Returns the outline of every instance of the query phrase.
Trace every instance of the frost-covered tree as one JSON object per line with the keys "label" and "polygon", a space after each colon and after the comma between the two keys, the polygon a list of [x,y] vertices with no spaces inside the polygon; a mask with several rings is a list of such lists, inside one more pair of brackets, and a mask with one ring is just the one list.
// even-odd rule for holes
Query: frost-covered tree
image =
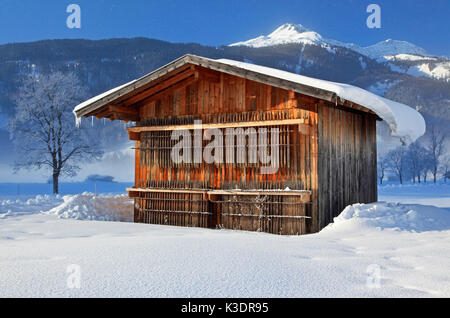
{"label": "frost-covered tree", "polygon": [[382,184],[385,176],[385,172],[387,171],[389,164],[388,166],[388,161],[386,156],[382,156],[377,160],[378,170],[378,177],[381,185]]}
{"label": "frost-covered tree", "polygon": [[401,185],[403,182],[404,177],[406,170],[407,161],[406,157],[407,151],[406,147],[402,145],[388,152],[387,157],[390,169],[396,174],[399,179]]}
{"label": "frost-covered tree", "polygon": [[422,170],[429,169],[430,165],[430,153],[423,147],[421,143],[417,140],[409,145],[407,155],[407,165],[411,177],[413,182],[415,182],[417,177],[418,182],[421,183]]}
{"label": "frost-covered tree", "polygon": [[96,145],[95,138],[89,138],[86,127],[81,126],[76,128],[72,108],[86,97],[86,91],[73,73],[64,74],[59,72],[46,75],[41,74],[28,76],[24,78],[18,91],[14,98],[16,105],[15,114],[9,122],[10,135],[14,142],[19,159],[15,163],[14,170],[38,168],[48,168],[52,174],[53,190],[55,194],[59,192],[58,182],[60,175],[75,176],[80,169],[80,163],[99,159],[102,153]]}
{"label": "frost-covered tree", "polygon": [[450,179],[450,171],[446,171],[448,172],[445,172],[444,177],[445,182],[448,180],[446,179]]}
{"label": "frost-covered tree", "polygon": [[444,128],[436,123],[432,123],[427,125],[428,129],[428,149],[431,155],[431,171],[433,178],[435,184],[437,180],[437,175],[439,171],[441,157],[445,154],[445,144],[448,132],[446,128]]}
{"label": "frost-covered tree", "polygon": [[424,148],[422,155],[421,153],[420,168],[420,173],[422,176],[423,181],[426,183],[428,174],[432,170],[433,164],[433,157],[431,153],[428,149]]}
{"label": "frost-covered tree", "polygon": [[442,174],[444,178],[444,182],[447,182],[447,179],[450,179],[450,155],[447,155],[442,161],[441,167],[442,171]]}

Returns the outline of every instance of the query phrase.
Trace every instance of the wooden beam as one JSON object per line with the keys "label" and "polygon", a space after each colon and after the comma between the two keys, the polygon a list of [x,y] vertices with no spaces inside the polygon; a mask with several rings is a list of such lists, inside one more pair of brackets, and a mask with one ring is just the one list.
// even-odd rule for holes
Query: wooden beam
{"label": "wooden beam", "polygon": [[166,188],[168,189],[160,188],[126,188],[126,191],[128,191],[130,197],[130,193],[143,192],[147,193],[152,192],[164,193],[168,192],[173,193],[183,193],[202,194],[206,194],[209,192],[206,190],[186,189],[187,190],[181,189],[172,189]]}
{"label": "wooden beam", "polygon": [[156,99],[157,99],[163,94],[169,93],[181,87],[189,85],[197,81],[198,81],[198,76],[194,75],[169,87],[150,96],[143,100],[142,100],[135,104],[138,108]]}
{"label": "wooden beam", "polygon": [[[136,86],[135,90],[121,96],[115,100],[114,99],[114,103],[118,105],[122,103],[123,101],[128,99],[156,85],[157,84],[162,82],[176,75],[186,71],[186,70],[191,69],[198,66],[196,66],[192,64],[185,64],[163,75],[141,86]],[[146,75],[142,78],[143,79],[149,75],[150,74]]]}
{"label": "wooden beam", "polygon": [[108,108],[107,108],[103,110],[102,111],[97,113],[96,115],[95,113],[95,117],[98,119],[109,117],[111,114]]}
{"label": "wooden beam", "polygon": [[252,196],[263,195],[289,196],[298,196],[302,197],[302,202],[309,202],[311,199],[311,191],[305,190],[291,190],[289,191],[265,190],[245,191],[241,190],[239,191],[227,190],[214,190],[206,192],[210,195],[248,195]]}
{"label": "wooden beam", "polygon": [[129,140],[138,141],[140,141],[140,132],[138,132],[128,131],[128,134]]}
{"label": "wooden beam", "polygon": [[301,196],[301,202],[311,202],[311,191],[305,190],[292,190],[288,191],[266,190],[244,191],[242,190],[238,191],[228,190],[213,190],[189,189],[183,190],[185,189],[144,188],[126,188],[126,191],[129,192],[129,197],[139,197],[138,193],[180,193],[205,194],[208,198],[210,200],[218,195],[242,195],[249,196],[266,195],[289,196]]}
{"label": "wooden beam", "polygon": [[188,78],[192,76],[198,76],[198,72],[190,68],[177,74],[172,77],[165,80],[156,85],[151,87],[143,92],[139,93],[128,99],[123,101],[124,104],[128,106],[147,98],[171,86]]}
{"label": "wooden beam", "polygon": [[137,116],[139,115],[139,111],[136,109],[126,107],[118,106],[109,106],[108,108],[110,112],[114,112],[128,114],[137,115]]}
{"label": "wooden beam", "polygon": [[[246,122],[219,123],[202,124],[201,129],[227,128],[254,127],[268,126],[287,125],[297,125],[301,126],[303,125],[310,126],[304,123],[304,119],[287,119],[283,120],[256,121]],[[193,124],[188,125],[180,125],[158,126],[144,126],[128,127],[127,130],[132,132],[155,131],[163,131],[181,129],[188,130],[192,130],[195,128]]]}
{"label": "wooden beam", "polygon": [[140,119],[139,115],[130,114],[126,113],[122,113],[116,112],[111,114],[113,115],[113,119],[124,120],[137,122],[141,120]]}

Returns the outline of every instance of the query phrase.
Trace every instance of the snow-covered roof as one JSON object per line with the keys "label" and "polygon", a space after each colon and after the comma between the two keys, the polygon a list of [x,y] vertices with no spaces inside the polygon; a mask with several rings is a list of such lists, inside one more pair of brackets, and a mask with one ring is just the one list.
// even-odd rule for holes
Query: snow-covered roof
{"label": "snow-covered roof", "polygon": [[266,74],[279,78],[310,86],[335,93],[340,99],[355,103],[365,107],[373,111],[389,125],[392,135],[402,138],[413,140],[417,139],[425,133],[425,121],[421,114],[414,109],[406,105],[387,99],[355,86],[312,78],[276,69],[247,63],[224,59],[217,60],[228,65],[233,65],[248,70]]}
{"label": "snow-covered roof", "polygon": [[198,65],[218,71],[235,75],[298,92],[303,94],[338,103],[342,103],[346,101],[362,106],[374,112],[389,125],[392,135],[400,138],[407,142],[412,142],[425,133],[425,121],[421,114],[411,107],[379,96],[360,88],[351,85],[327,81],[313,78],[267,67],[226,59],[215,60],[192,55],[186,55],[174,61],[141,78],[115,88],[80,104],[73,109],[76,117],[88,116],[93,111],[144,85],[188,63]]}
{"label": "snow-covered roof", "polygon": [[90,105],[95,102],[107,97],[123,88],[132,84],[137,81],[135,80],[129,82],[122,85],[116,87],[103,93],[93,97],[81,103],[75,107],[73,111],[75,114],[82,109]]}

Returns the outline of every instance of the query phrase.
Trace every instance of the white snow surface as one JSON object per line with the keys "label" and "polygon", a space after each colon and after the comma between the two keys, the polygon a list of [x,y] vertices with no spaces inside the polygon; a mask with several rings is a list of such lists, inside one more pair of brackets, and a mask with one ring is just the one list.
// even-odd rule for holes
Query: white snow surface
{"label": "white snow surface", "polygon": [[[67,213],[67,217],[83,218],[87,220],[59,218],[63,214],[54,212],[73,210],[75,206],[89,206],[97,211],[91,215],[104,214],[85,201],[89,195],[85,193],[77,196],[37,196],[33,198],[0,198],[0,297],[450,297],[450,203],[449,186],[387,186],[380,187],[387,193],[412,200],[424,196],[432,201],[434,191],[446,199],[445,208],[423,205],[379,202],[371,204],[356,204],[349,206],[328,226],[319,233],[301,236],[280,236],[262,233],[226,230],[216,230],[115,222],[91,221],[89,214]],[[67,271],[72,264],[80,267],[80,288],[68,288],[71,273]],[[116,201],[117,196],[103,196],[102,200]]]}
{"label": "white snow surface", "polygon": [[[388,61],[387,65],[391,68],[392,71],[417,77],[426,77],[439,80],[450,82],[450,61],[445,59],[441,61],[437,62],[435,58],[431,58],[413,55],[402,54],[394,56],[385,56],[384,58]],[[396,62],[405,62],[403,61],[412,62],[417,62],[413,65],[409,64],[404,65],[402,64],[393,64]]]}
{"label": "white snow surface", "polygon": [[50,209],[47,213],[56,215],[61,218],[70,218],[82,220],[116,221],[127,222],[133,222],[133,201],[127,195],[103,196],[98,196],[91,193],[83,193],[78,195],[67,195],[62,197],[64,202],[56,207]]}
{"label": "white snow surface", "polygon": [[373,111],[389,125],[392,135],[403,139],[407,142],[412,142],[424,134],[426,128],[424,119],[421,114],[414,109],[406,105],[381,97],[363,89],[350,85],[322,80],[267,67],[226,59],[220,59],[216,61],[226,64],[239,67],[243,69],[260,73],[301,84],[322,89],[333,92],[342,100],[344,100],[359,104]]}
{"label": "white snow surface", "polygon": [[406,73],[410,75],[418,77],[423,76],[440,80],[444,80],[448,82],[450,81],[450,62],[443,62],[441,63],[433,64],[429,63],[425,63],[412,66],[407,69]]}
{"label": "white snow surface", "polygon": [[386,59],[392,61],[392,60],[409,61],[414,61],[433,60],[437,60],[437,58],[427,56],[423,56],[410,54],[399,54],[395,55],[387,55],[383,57]]}

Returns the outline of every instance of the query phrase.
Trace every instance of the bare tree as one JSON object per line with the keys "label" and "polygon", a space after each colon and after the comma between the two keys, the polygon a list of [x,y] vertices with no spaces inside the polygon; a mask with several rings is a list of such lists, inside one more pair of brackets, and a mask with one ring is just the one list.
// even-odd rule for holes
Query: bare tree
{"label": "bare tree", "polygon": [[[419,156],[420,147],[419,143],[417,141],[412,143],[411,143],[408,148],[407,154],[408,166],[409,170],[413,183],[415,183],[417,175],[420,175],[420,167],[419,169],[420,161],[420,154]],[[420,176],[418,179],[419,183],[420,181]]]}
{"label": "bare tree", "polygon": [[425,184],[427,180],[427,176],[433,165],[432,163],[433,159],[431,152],[425,148],[423,148],[422,151],[419,163],[419,176],[422,175],[424,183],[425,181]]}
{"label": "bare tree", "polygon": [[445,129],[436,123],[431,123],[427,125],[429,129],[428,130],[428,150],[430,151],[432,160],[431,163],[431,172],[433,175],[433,180],[435,184],[437,180],[437,174],[439,170],[440,160],[441,156],[445,153],[444,147],[447,136],[447,129]]}
{"label": "bare tree", "polygon": [[446,156],[442,161],[441,167],[443,178],[444,176],[444,182],[447,182],[447,179],[450,179],[450,155]]}
{"label": "bare tree", "polygon": [[382,184],[385,176],[385,173],[388,168],[388,161],[385,155],[384,157],[380,157],[377,162],[378,164],[378,177],[381,185]]}
{"label": "bare tree", "polygon": [[83,126],[76,128],[72,108],[82,100],[86,98],[86,92],[75,75],[71,73],[65,74],[57,72],[49,75],[40,74],[27,76],[23,81],[18,93],[14,98],[16,105],[16,112],[9,122],[10,135],[14,142],[19,158],[16,162],[14,167],[16,171],[20,169],[47,168],[52,172],[53,193],[59,193],[59,177],[63,174],[69,176],[75,176],[80,169],[79,163],[99,159],[102,154],[93,139],[88,137],[87,130]]}
{"label": "bare tree", "polygon": [[430,158],[430,153],[423,147],[419,141],[415,141],[409,145],[407,155],[408,167],[414,183],[417,177],[418,182],[421,183],[422,172],[426,167],[429,168]]}
{"label": "bare tree", "polygon": [[406,166],[406,147],[402,145],[390,151],[387,155],[387,159],[389,163],[389,165],[393,172],[398,176],[400,183],[401,184],[402,184]]}

